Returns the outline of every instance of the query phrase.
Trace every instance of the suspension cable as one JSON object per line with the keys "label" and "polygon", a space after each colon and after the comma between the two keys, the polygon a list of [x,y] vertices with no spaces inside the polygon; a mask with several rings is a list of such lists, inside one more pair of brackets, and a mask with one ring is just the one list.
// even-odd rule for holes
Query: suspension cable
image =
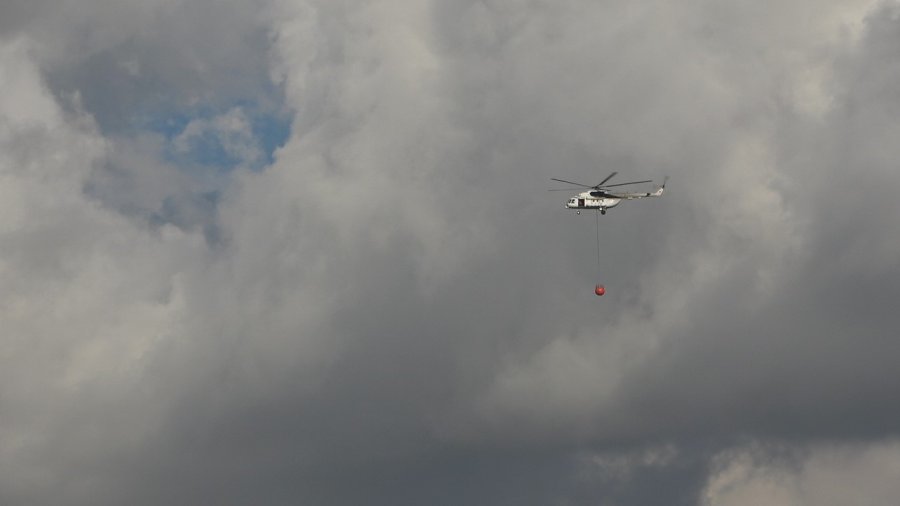
{"label": "suspension cable", "polygon": [[598,279],[601,274],[600,263],[600,249],[599,226],[599,217],[600,213],[598,209],[595,213],[596,228],[597,252],[597,273]]}

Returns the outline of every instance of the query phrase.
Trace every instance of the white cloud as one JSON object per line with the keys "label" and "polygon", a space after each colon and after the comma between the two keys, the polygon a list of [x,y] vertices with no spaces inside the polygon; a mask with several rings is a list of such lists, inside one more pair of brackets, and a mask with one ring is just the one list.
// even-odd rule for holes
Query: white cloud
{"label": "white cloud", "polygon": [[766,452],[751,448],[732,449],[716,458],[717,465],[706,486],[703,496],[703,506],[746,506],[764,504],[775,506],[794,506],[805,505],[838,506],[850,504],[863,506],[892,504],[900,494],[900,443],[888,441],[884,442],[815,445],[797,461],[779,461],[766,458]]}
{"label": "white cloud", "polygon": [[[38,79],[33,63],[27,57],[28,45],[24,40],[17,39],[4,44],[0,56],[4,61],[4,72],[0,76],[0,84],[11,97],[0,102],[0,113],[4,119],[4,126],[9,129],[10,123],[49,127],[54,126],[60,122],[59,114],[52,100],[47,97],[47,92],[43,85]],[[10,99],[15,96],[15,100]]]}
{"label": "white cloud", "polygon": [[[0,47],[0,69],[15,69],[15,83],[0,83],[0,195],[0,304],[0,318],[3,322],[2,386],[4,430],[0,442],[0,465],[11,471],[2,477],[5,497],[27,494],[45,476],[48,494],[63,492],[69,485],[55,462],[70,463],[87,454],[94,456],[115,450],[116,445],[139,437],[160,414],[138,393],[151,360],[161,344],[177,336],[184,303],[178,275],[203,248],[202,240],[165,227],[155,234],[135,226],[117,213],[100,208],[81,191],[93,167],[107,156],[107,144],[88,123],[64,114],[53,100],[20,41]],[[110,419],[80,416],[81,407],[114,404],[123,410]],[[82,473],[68,475],[76,482]],[[96,439],[96,431],[103,432],[103,440]],[[50,452],[56,459],[42,460]]]}

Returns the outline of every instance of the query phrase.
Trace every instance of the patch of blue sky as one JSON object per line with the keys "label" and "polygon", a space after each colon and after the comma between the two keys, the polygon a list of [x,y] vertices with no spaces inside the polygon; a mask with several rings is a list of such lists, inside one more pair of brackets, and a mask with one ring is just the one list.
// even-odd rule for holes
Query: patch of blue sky
{"label": "patch of blue sky", "polygon": [[264,106],[251,102],[236,102],[223,107],[196,107],[189,110],[169,111],[143,116],[136,128],[161,134],[165,141],[164,156],[167,162],[186,168],[200,166],[212,169],[217,172],[228,172],[238,167],[260,170],[274,162],[274,152],[284,144],[290,135],[291,115],[270,105]]}

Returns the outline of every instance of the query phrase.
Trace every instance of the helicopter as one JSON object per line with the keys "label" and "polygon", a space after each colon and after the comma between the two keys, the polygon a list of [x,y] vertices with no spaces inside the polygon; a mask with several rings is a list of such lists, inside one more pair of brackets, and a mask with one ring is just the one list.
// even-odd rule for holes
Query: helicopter
{"label": "helicopter", "polygon": [[[593,186],[555,178],[551,178],[551,180],[589,189],[588,191],[583,191],[569,199],[565,205],[566,209],[575,209],[577,214],[581,214],[582,209],[599,210],[600,214],[605,215],[607,210],[616,206],[623,200],[630,200],[651,197],[658,197],[663,194],[668,177],[663,182],[654,192],[617,192],[607,190],[610,188],[622,186],[652,182],[652,180],[647,180],[613,184],[604,184],[615,176],[618,172],[613,172],[598,184]],[[581,188],[564,188],[562,189],[552,189],[549,191],[573,191]]]}

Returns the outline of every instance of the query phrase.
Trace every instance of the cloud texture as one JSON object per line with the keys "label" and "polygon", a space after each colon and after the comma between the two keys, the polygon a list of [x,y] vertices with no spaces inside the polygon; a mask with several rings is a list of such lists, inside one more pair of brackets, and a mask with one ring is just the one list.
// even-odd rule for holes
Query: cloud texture
{"label": "cloud texture", "polygon": [[[897,228],[900,144],[900,8],[894,2],[621,2],[488,0],[455,2],[264,0],[253,2],[9,2],[0,9],[0,502],[7,504],[670,504],[732,506],[746,504],[879,504],[896,495],[900,340],[900,235]],[[664,198],[623,204],[600,219],[601,257],[597,267],[594,216],[564,212],[565,193],[547,193],[550,177],[595,182],[615,170],[623,180],[672,178]],[[597,281],[608,287],[602,300],[590,294]]]}

